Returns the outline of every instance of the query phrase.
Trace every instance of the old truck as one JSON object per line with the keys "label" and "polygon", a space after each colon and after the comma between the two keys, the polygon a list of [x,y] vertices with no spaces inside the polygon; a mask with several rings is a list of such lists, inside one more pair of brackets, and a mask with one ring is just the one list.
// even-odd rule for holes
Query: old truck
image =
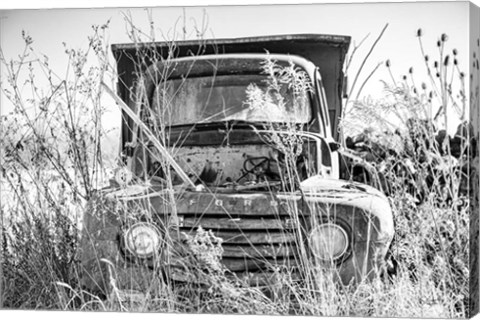
{"label": "old truck", "polygon": [[375,276],[382,270],[386,254],[394,234],[392,211],[387,198],[372,186],[352,181],[347,163],[353,163],[340,144],[339,118],[342,112],[343,66],[350,40],[347,36],[309,34],[243,38],[113,45],[112,50],[117,62],[118,86],[116,93],[110,92],[123,110],[121,142],[123,165],[110,187],[99,191],[84,215],[82,237],[79,251],[83,270],[82,283],[87,288],[107,293],[113,288],[127,292],[154,292],[161,281],[203,281],[195,272],[203,272],[200,263],[192,268],[191,261],[196,258],[188,243],[201,229],[222,244],[219,254],[222,271],[252,285],[269,286],[280,271],[298,275],[300,280],[308,265],[332,272],[339,283],[355,283]]}

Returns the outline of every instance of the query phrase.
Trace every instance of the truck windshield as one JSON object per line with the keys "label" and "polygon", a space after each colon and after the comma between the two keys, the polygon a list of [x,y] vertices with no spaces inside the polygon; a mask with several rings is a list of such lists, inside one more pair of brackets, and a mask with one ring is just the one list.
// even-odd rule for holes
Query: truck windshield
{"label": "truck windshield", "polygon": [[252,122],[283,123],[307,123],[311,118],[311,109],[309,95],[307,90],[299,90],[289,83],[276,83],[274,87],[266,74],[229,74],[223,75],[196,77],[167,80],[158,85],[154,92],[152,104],[153,110],[163,123],[170,126],[203,123],[219,122],[234,120]]}

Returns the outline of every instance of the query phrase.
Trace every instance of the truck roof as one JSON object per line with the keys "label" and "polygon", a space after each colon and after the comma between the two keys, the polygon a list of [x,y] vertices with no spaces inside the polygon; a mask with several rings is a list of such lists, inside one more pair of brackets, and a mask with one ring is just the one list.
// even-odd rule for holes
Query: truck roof
{"label": "truck roof", "polygon": [[[218,39],[207,39],[179,41],[169,41],[142,43],[113,44],[111,48],[117,62],[118,80],[118,92],[121,98],[129,105],[133,105],[130,92],[139,72],[143,72],[155,61],[162,59],[215,54],[254,53],[289,54],[302,57],[310,61],[319,67],[329,107],[329,113],[334,138],[338,138],[338,122],[342,109],[342,97],[344,76],[343,71],[343,66],[351,38],[347,36],[318,34],[289,34],[280,35]],[[129,137],[122,137],[122,141],[127,141]]]}

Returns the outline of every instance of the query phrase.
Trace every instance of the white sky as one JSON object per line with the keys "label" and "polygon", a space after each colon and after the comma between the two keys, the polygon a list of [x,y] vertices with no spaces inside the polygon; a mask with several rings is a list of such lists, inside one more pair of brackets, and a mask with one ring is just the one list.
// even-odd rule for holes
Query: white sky
{"label": "white sky", "polygon": [[[416,83],[420,83],[427,79],[422,57],[415,34],[418,27],[424,30],[424,44],[427,52],[432,58],[436,56],[436,41],[442,33],[448,34],[447,50],[455,48],[459,51],[459,65],[462,70],[467,70],[469,37],[468,2],[457,2],[431,2],[327,4],[318,4],[234,6],[189,7],[185,8],[187,29],[192,32],[194,23],[201,24],[205,12],[208,20],[206,36],[221,38],[294,33],[318,33],[348,35],[352,37],[352,43],[358,43],[370,32],[369,38],[359,50],[351,70],[350,83],[360,62],[385,24],[389,22],[389,27],[364,68],[360,81],[365,78],[377,63],[387,60],[391,61],[393,73],[398,81],[412,65],[417,75]],[[67,61],[62,42],[73,48],[86,48],[88,43],[87,36],[91,35],[91,24],[101,25],[110,19],[110,43],[129,42],[125,32],[123,13],[130,12],[137,26],[148,31],[147,12],[141,8],[132,9],[124,8],[86,9],[14,10],[0,11],[0,45],[7,59],[14,58],[20,53],[23,47],[21,33],[23,29],[33,38],[35,49],[48,56],[51,65],[60,75],[65,73]],[[181,7],[151,7],[152,16],[159,36],[162,32],[171,38],[176,24],[176,31],[181,31],[183,10]],[[383,86],[380,80],[391,80],[386,68],[382,66],[364,89],[363,94],[381,98]],[[196,3],[210,4],[229,3],[245,3],[241,1],[222,1],[209,0],[201,2],[185,1],[163,1],[167,5],[192,5]],[[133,2],[122,0],[114,3],[125,7],[132,3],[136,6],[158,4],[158,2],[145,0]],[[66,6],[59,1],[43,1],[42,4],[30,3],[34,7],[39,5],[43,7]],[[96,1],[69,2],[68,6],[75,6],[102,5]],[[8,111],[8,106],[2,96],[0,108],[2,113]],[[14,2],[13,6],[22,7],[23,0]],[[114,6],[110,1],[103,5]],[[109,126],[119,123],[114,120]]]}

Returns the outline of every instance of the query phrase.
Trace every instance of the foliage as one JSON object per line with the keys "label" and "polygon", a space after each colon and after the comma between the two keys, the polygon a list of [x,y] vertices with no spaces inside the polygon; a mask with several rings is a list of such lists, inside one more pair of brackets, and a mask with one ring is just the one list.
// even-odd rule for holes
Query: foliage
{"label": "foliage", "polygon": [[75,283],[74,259],[81,216],[87,202],[96,188],[104,184],[105,174],[103,166],[100,141],[104,133],[100,121],[103,111],[98,93],[99,79],[103,78],[106,66],[85,68],[88,52],[101,50],[104,28],[94,27],[94,35],[87,51],[65,48],[69,63],[65,77],[58,75],[50,68],[48,58],[36,53],[32,39],[24,32],[25,49],[17,60],[8,61],[0,53],[0,62],[4,73],[1,85],[2,93],[13,106],[13,112],[2,115],[1,176],[2,199],[1,208],[2,214],[3,282],[4,306],[10,308],[61,308],[56,282]]}

